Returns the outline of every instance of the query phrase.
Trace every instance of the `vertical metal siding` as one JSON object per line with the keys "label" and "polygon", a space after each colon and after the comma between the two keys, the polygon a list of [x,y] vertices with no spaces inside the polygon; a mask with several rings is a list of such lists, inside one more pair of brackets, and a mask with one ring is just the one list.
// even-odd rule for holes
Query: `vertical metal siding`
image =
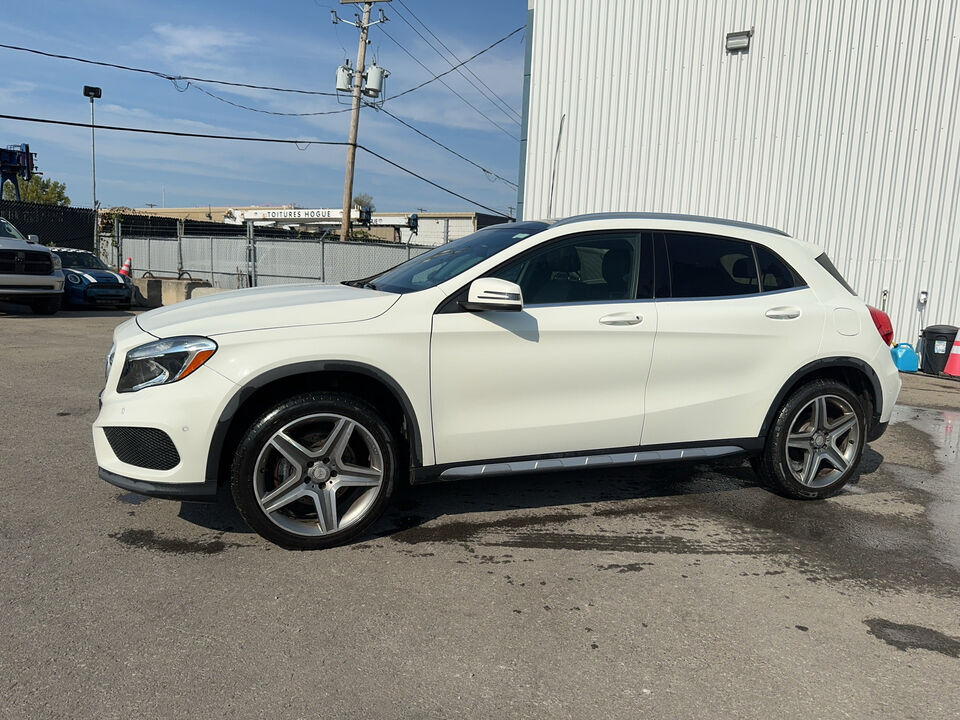
{"label": "vertical metal siding", "polygon": [[[825,0],[816,3],[782,0],[529,0],[533,25],[523,205],[524,218],[544,217],[550,204],[551,174],[557,165],[551,212],[555,216],[606,210],[646,210],[703,214],[769,224],[822,246],[865,300],[878,306],[885,288],[898,340],[914,341],[919,325],[960,322],[960,3],[949,0]],[[724,49],[725,33],[756,28],[748,54],[730,55]],[[915,301],[920,290],[930,291],[930,303],[921,321]],[[565,114],[563,133],[557,149],[559,122]]]}

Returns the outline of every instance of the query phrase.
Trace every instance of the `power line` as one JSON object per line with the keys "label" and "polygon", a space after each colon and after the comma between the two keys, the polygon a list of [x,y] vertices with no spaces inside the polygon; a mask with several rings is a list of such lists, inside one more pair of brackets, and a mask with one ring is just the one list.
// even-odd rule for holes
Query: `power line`
{"label": "power line", "polygon": [[515,189],[518,187],[517,184],[485,168],[479,164],[440,142],[402,119],[383,108],[366,102],[368,107],[372,107],[383,112],[401,124],[447,151],[481,170],[486,174],[502,181]]}
{"label": "power line", "polygon": [[[213,139],[295,145],[299,150],[304,150],[311,145],[336,146],[346,146],[350,143],[342,141],[303,140],[199,133],[95,124],[4,114],[0,114],[0,119],[73,127],[96,129],[168,136],[207,139]],[[503,213],[441,185],[393,161],[358,143],[356,147],[407,174],[417,178],[445,192],[498,215]]]}
{"label": "power line", "polygon": [[[438,80],[466,104],[509,137],[519,142],[519,138],[504,128],[461,95],[441,79],[446,75],[457,70],[457,68],[467,63],[496,46],[524,28],[521,26],[504,37],[450,69],[431,78],[411,88],[389,98],[391,101],[417,90],[434,81]],[[380,30],[409,56],[429,73],[433,72],[381,26]]]}
{"label": "power line", "polygon": [[[466,66],[465,70],[484,86],[481,88],[460,69],[457,69],[458,74],[469,83],[482,95],[509,118],[513,122],[521,122],[521,117],[507,102],[494,91],[470,68]],[[455,59],[459,63],[459,59],[455,54],[402,0],[397,0],[400,5]],[[450,66],[454,64],[442,53],[401,13],[397,12],[398,16],[427,44]],[[511,114],[517,118],[510,118]],[[490,97],[491,93],[496,100]]]}
{"label": "power line", "polygon": [[457,197],[477,206],[490,211],[495,214],[507,217],[513,219],[509,214],[505,214],[500,211],[481,204],[434,182],[423,176],[416,173],[361,145],[356,146],[362,150],[388,164],[421,180],[441,190]]}
{"label": "power line", "polygon": [[321,96],[336,96],[336,93],[260,85],[178,75],[173,75],[160,71],[140,68],[60,54],[52,53],[30,48],[5,44],[0,43],[0,48],[24,52],[47,57],[112,68],[126,71],[152,75],[169,81],[187,81],[264,90],[279,92]]}
{"label": "power line", "polygon": [[328,115],[349,112],[352,108],[342,108],[337,110],[313,112],[283,112],[267,110],[248,106],[229,100],[210,91],[195,83],[188,82],[186,87],[192,87],[214,99],[237,108],[259,113],[277,116],[284,116],[299,117]]}

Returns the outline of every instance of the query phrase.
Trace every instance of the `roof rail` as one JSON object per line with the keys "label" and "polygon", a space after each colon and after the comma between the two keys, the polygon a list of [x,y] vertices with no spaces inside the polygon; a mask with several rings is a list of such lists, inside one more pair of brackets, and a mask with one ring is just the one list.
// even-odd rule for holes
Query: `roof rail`
{"label": "roof rail", "polygon": [[577,215],[556,221],[556,227],[575,222],[590,220],[619,219],[666,220],[708,223],[723,225],[762,232],[776,234],[786,237],[790,237],[788,233],[772,227],[741,221],[686,214],[661,213],[657,212],[602,212]]}

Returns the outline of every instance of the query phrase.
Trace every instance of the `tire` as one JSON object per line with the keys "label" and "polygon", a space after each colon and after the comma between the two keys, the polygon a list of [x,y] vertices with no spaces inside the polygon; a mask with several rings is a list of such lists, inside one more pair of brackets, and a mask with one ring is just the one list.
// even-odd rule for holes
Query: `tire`
{"label": "tire", "polygon": [[783,495],[798,499],[821,499],[836,494],[856,474],[866,440],[866,423],[862,400],[845,385],[836,381],[816,380],[803,385],[791,394],[777,413],[762,455],[752,460],[751,464],[764,483]]}
{"label": "tire", "polygon": [[61,296],[57,295],[51,297],[30,301],[29,305],[34,314],[41,315],[53,315],[61,308]]}
{"label": "tire", "polygon": [[343,544],[362,534],[382,514],[394,492],[398,470],[395,434],[372,406],[353,396],[331,392],[313,392],[286,399],[264,413],[247,430],[240,441],[231,469],[231,491],[240,514],[257,533],[279,546],[293,550],[315,550]]}

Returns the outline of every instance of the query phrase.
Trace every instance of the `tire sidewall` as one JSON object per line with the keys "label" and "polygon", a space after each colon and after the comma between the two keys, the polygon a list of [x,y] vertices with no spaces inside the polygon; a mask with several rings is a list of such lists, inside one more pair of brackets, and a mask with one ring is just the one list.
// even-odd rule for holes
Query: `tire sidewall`
{"label": "tire sidewall", "polygon": [[[230,484],[234,501],[240,513],[251,527],[262,536],[280,546],[289,549],[304,550],[325,548],[343,544],[360,535],[382,515],[396,487],[397,465],[397,454],[394,434],[372,406],[353,396],[330,392],[313,392],[292,397],[278,404],[261,415],[245,432],[238,446],[231,468]],[[325,536],[305,536],[294,534],[274,524],[259,506],[254,487],[254,469],[265,444],[280,429],[299,418],[318,413],[333,413],[345,416],[366,428],[380,447],[384,468],[384,478],[378,496],[363,518],[346,528]]]}
{"label": "tire sidewall", "polygon": [[[761,464],[765,473],[777,489],[792,497],[807,499],[821,499],[835,494],[857,474],[865,445],[867,433],[863,401],[845,385],[839,382],[827,380],[816,380],[801,387],[791,394],[777,415]],[[802,407],[816,398],[825,395],[833,395],[843,398],[853,408],[858,420],[860,437],[855,457],[849,468],[833,483],[819,488],[808,487],[795,479],[787,465],[786,441],[793,421],[797,413]]]}

